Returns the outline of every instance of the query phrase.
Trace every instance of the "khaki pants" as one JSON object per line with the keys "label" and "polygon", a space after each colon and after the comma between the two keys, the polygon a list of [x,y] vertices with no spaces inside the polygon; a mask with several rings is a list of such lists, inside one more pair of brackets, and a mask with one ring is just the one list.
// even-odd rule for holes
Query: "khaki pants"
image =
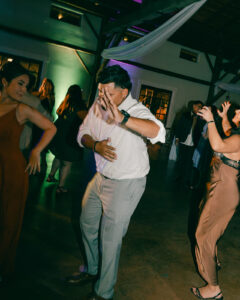
{"label": "khaki pants", "polygon": [[218,285],[218,280],[216,266],[216,255],[217,247],[216,245],[219,239],[223,234],[235,211],[239,203],[239,194],[237,182],[238,180],[238,170],[226,165],[218,158],[214,157],[212,161],[212,169],[210,185],[207,194],[206,201],[200,216],[198,226],[196,232],[196,242],[197,242],[195,250],[198,267],[200,274],[208,284],[214,285]]}
{"label": "khaki pants", "polygon": [[[84,246],[85,248],[88,266],[88,273],[93,275],[99,273],[99,278],[94,287],[96,293],[100,296],[107,299],[113,298],[114,288],[117,278],[118,266],[120,255],[122,240],[127,231],[130,219],[144,192],[146,183],[146,177],[134,179],[115,180],[107,178],[97,172],[87,188],[82,203],[82,211],[80,221]],[[99,271],[99,266],[101,267]]]}

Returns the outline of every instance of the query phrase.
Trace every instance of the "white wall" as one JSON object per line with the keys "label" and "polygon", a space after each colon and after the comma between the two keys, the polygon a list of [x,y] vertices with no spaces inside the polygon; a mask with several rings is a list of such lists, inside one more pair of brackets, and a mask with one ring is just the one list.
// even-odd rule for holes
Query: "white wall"
{"label": "white wall", "polygon": [[[46,77],[51,79],[55,85],[56,107],[57,107],[63,99],[69,86],[73,84],[79,84],[83,90],[83,95],[85,99],[87,99],[90,91],[91,77],[82,66],[76,54],[72,49],[37,41],[17,35],[10,34],[0,30],[0,38],[1,42],[0,47],[0,52],[8,53],[14,55],[39,60],[43,62],[43,68],[41,78]],[[91,65],[94,65],[94,56],[90,56],[88,63],[91,58]]]}
{"label": "white wall", "polygon": [[[172,91],[172,96],[166,127],[170,128],[174,120],[176,113],[184,107],[191,100],[200,100],[205,104],[207,99],[209,90],[209,85],[206,85],[154,72],[145,70],[125,63],[119,63],[118,61],[112,60],[109,64],[120,64],[128,71],[131,76],[133,84],[132,95],[138,99],[141,86],[143,84]],[[150,66],[161,69],[192,77],[196,79],[204,80],[210,83],[212,76],[212,72],[204,53],[170,42],[166,42],[163,46],[144,57],[133,60],[144,65]],[[196,63],[180,58],[179,56],[181,48],[183,48],[198,53],[198,60]],[[230,101],[239,103],[240,99],[240,95],[229,93]],[[227,93],[226,93],[216,101],[215,105],[219,107],[226,99]],[[235,75],[230,74],[223,79],[224,82],[229,82]],[[210,55],[210,60],[213,66],[216,58]],[[123,45],[124,41],[120,44]]]}
{"label": "white wall", "polygon": [[[156,87],[172,91],[172,96],[166,127],[170,128],[177,112],[191,100],[199,100],[206,102],[209,90],[209,86],[201,84],[154,72],[141,69],[129,64],[121,63],[122,66],[130,73],[133,83],[132,95],[138,99],[141,84],[147,84]],[[181,46],[167,41],[162,47],[148,55],[134,60],[142,64],[192,77],[210,82],[212,74],[204,54],[195,50],[191,49],[192,50],[199,53],[199,58],[197,63],[188,61],[179,57]],[[119,62],[113,60],[109,64],[119,64]],[[214,63],[214,56],[210,58]]]}

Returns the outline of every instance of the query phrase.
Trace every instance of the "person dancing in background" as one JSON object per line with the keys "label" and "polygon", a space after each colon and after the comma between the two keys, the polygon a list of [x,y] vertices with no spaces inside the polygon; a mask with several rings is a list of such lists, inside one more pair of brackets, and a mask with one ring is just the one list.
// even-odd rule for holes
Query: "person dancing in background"
{"label": "person dancing in background", "polygon": [[183,113],[181,117],[177,123],[175,133],[175,142],[179,149],[178,148],[177,171],[177,179],[181,181],[185,186],[191,189],[194,189],[194,184],[193,180],[194,176],[194,172],[192,159],[193,153],[199,141],[204,123],[197,115],[197,112],[202,108],[203,104],[200,100],[197,100],[188,102],[188,110]]}
{"label": "person dancing in background", "polygon": [[240,134],[239,130],[240,118],[240,106],[234,106],[235,114],[232,121],[237,129],[231,131],[231,135],[223,140],[217,130],[211,110],[205,106],[197,114],[208,122],[208,136],[212,148],[215,152],[211,164],[211,176],[209,188],[206,195],[206,199],[200,215],[196,233],[196,245],[195,250],[198,269],[200,274],[207,284],[200,288],[195,287],[191,288],[193,294],[200,299],[214,299],[223,300],[223,295],[218,281],[217,270],[217,242],[223,234],[235,211],[239,203],[238,178],[240,167]]}
{"label": "person dancing in background", "polygon": [[[55,97],[54,86],[53,81],[47,78],[44,78],[40,87],[38,91],[37,92],[33,92],[32,94],[40,99],[41,106],[45,109],[45,110],[51,117],[51,121],[54,119],[52,113],[53,115],[53,110],[55,103]],[[33,126],[32,139],[31,148],[35,147],[35,146],[39,141],[43,133],[43,131],[38,127],[34,125]],[[48,151],[47,147],[41,154],[41,173],[39,174],[42,179],[45,177],[47,169],[47,163],[46,156]]]}
{"label": "person dancing in background", "polygon": [[37,92],[33,92],[33,95],[37,96],[41,101],[42,106],[51,114],[52,114],[55,103],[55,94],[53,81],[47,78],[44,78],[40,87],[38,91]]}
{"label": "person dancing in background", "polygon": [[[208,139],[208,124],[206,123],[204,124],[202,133],[196,148],[195,148],[192,159],[193,161],[193,166],[195,170],[193,173],[196,177],[193,181],[195,185],[198,189],[205,190],[201,189],[206,185],[205,184],[209,179],[209,168],[210,164],[213,154],[213,152]],[[231,105],[229,101],[225,101],[222,105],[222,109],[221,111],[215,106],[211,106],[210,108],[213,115],[218,132],[222,138],[224,138],[230,135],[231,129],[232,127],[228,119],[228,111]],[[201,199],[203,197],[200,195]]]}
{"label": "person dancing in background", "polygon": [[[21,230],[25,204],[28,191],[28,177],[27,170],[31,174],[35,174],[36,171],[40,171],[40,154],[53,137],[56,131],[54,124],[34,109],[22,103],[21,99],[33,82],[33,76],[17,62],[9,62],[4,65],[0,71],[0,91],[1,89],[0,101],[0,194],[0,284],[3,284],[7,279],[13,275],[14,269],[14,264],[17,246]],[[19,146],[20,136],[25,122],[29,121],[40,127],[43,131],[42,138],[36,146],[31,152],[27,165]]]}
{"label": "person dancing in background", "polygon": [[65,193],[68,191],[65,186],[67,178],[71,170],[72,164],[74,161],[78,161],[82,159],[82,150],[77,143],[77,135],[79,127],[87,114],[87,109],[85,104],[82,98],[82,93],[81,89],[79,85],[71,85],[68,90],[64,100],[60,105],[57,110],[58,118],[55,122],[57,129],[57,133],[52,142],[50,146],[51,151],[55,156],[52,165],[50,173],[47,179],[48,182],[55,182],[57,181],[54,176],[59,168],[59,184],[56,191],[58,193]]}

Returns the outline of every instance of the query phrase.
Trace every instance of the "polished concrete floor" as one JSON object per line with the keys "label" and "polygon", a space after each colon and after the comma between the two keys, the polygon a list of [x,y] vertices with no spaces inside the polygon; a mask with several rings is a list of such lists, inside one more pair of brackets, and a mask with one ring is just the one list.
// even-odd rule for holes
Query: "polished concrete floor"
{"label": "polished concrete floor", "polygon": [[[199,286],[203,284],[195,269],[191,253],[191,243],[189,238],[194,230],[194,209],[202,191],[191,191],[173,181],[173,165],[168,163],[166,154],[163,150],[159,158],[151,162],[151,169],[148,179],[146,191],[132,218],[128,232],[123,242],[117,283],[116,287],[115,300],[190,300],[196,298],[189,292],[190,286]],[[91,175],[91,168],[89,168],[89,160],[84,163],[76,164],[68,183],[70,190],[68,194],[56,195],[56,184],[43,182],[40,176],[33,176],[30,180],[30,192],[26,207],[23,227],[17,255],[15,279],[7,286],[0,289],[0,299],[5,300],[21,299],[44,300],[64,299],[69,300],[82,300],[91,290],[91,284],[81,287],[77,286],[73,287],[64,284],[63,278],[77,270],[82,261],[80,248],[81,244],[78,222],[82,194]],[[240,219],[238,211],[233,218],[219,245],[219,255],[222,266],[219,277],[225,300],[240,300]],[[48,165],[49,170],[51,156],[49,156]]]}

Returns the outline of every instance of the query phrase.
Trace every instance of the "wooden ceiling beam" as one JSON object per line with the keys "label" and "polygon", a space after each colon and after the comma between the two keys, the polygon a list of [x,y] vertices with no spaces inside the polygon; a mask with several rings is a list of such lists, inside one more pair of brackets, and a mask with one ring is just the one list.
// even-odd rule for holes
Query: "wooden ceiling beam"
{"label": "wooden ceiling beam", "polygon": [[100,17],[111,16],[112,10],[106,9],[108,8],[103,9],[100,7],[95,5],[89,1],[73,0],[55,0],[57,1],[53,1],[52,4],[61,4],[65,6],[67,8],[73,8],[80,11],[94,15]]}
{"label": "wooden ceiling beam", "polygon": [[159,12],[169,12],[177,10],[182,8],[192,3],[198,1],[196,0],[164,0],[166,1],[158,0],[153,1],[144,1],[140,8],[132,12],[125,16],[121,17],[113,23],[109,23],[104,26],[103,31],[106,34],[110,34],[121,31],[125,28],[142,23],[145,20],[149,20],[159,16]]}
{"label": "wooden ceiling beam", "polygon": [[78,51],[83,53],[92,55],[96,55],[96,51],[94,50],[89,49],[81,47],[71,44],[63,42],[39,35],[34,33],[26,32],[26,31],[13,28],[0,24],[0,30],[2,30],[8,32],[28,38],[42,42],[51,44],[68,48],[77,50]]}
{"label": "wooden ceiling beam", "polygon": [[[207,105],[211,105],[217,101],[217,100],[222,96],[227,92],[224,90],[222,90],[218,92],[212,99],[208,101]],[[228,83],[232,84],[230,83],[236,83],[240,80],[239,75],[235,75],[237,76],[234,76],[232,80]]]}

